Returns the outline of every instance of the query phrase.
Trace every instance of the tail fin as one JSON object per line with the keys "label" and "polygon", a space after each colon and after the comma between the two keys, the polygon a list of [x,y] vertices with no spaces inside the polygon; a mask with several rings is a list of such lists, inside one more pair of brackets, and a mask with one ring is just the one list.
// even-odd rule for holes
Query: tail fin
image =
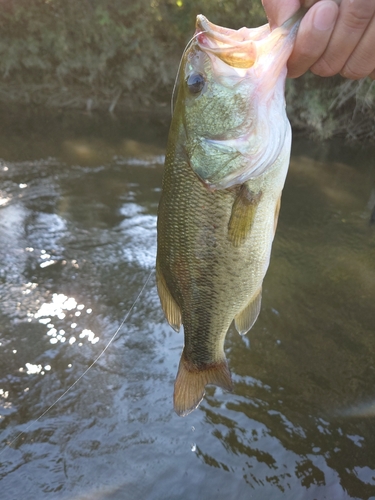
{"label": "tail fin", "polygon": [[180,416],[185,416],[197,408],[202,400],[205,393],[204,389],[207,384],[211,384],[219,386],[226,390],[230,391],[234,390],[229,369],[226,360],[209,365],[202,369],[193,366],[187,359],[183,350],[180,361],[179,368],[174,387],[174,408],[176,413]]}

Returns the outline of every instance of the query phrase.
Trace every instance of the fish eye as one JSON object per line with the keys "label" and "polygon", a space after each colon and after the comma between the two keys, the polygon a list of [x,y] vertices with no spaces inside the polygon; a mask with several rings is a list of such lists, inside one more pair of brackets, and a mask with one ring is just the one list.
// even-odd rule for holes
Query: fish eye
{"label": "fish eye", "polygon": [[199,94],[202,90],[204,86],[205,82],[205,79],[202,74],[198,73],[192,73],[187,79],[187,85],[189,90],[191,94]]}

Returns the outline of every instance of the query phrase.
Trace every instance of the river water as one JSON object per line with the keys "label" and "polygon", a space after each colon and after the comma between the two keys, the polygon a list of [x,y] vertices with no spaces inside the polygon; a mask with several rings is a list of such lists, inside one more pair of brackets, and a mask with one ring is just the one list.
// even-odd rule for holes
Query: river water
{"label": "river water", "polygon": [[[167,130],[165,125],[141,116],[118,120],[63,115],[53,118],[11,115],[1,124],[0,155],[0,482],[1,500],[66,500],[269,499],[308,500],[375,499],[375,226],[369,222],[375,202],[375,168],[373,148],[353,148],[340,141],[322,144],[296,138],[269,270],[264,283],[262,311],[256,325],[244,339],[231,328],[226,338],[226,351],[234,382],[234,392],[230,394],[211,386],[198,410],[183,419],[174,414],[172,403],[173,384],[184,337],[171,329],[163,317],[155,287],[156,219]],[[113,337],[146,282],[145,288],[113,342],[88,372],[84,373]]]}

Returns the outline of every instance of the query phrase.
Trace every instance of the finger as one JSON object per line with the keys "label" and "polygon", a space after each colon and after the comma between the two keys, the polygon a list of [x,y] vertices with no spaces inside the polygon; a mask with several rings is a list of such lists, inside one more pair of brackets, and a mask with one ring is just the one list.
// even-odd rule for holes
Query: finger
{"label": "finger", "polygon": [[339,9],[336,3],[331,0],[321,0],[308,11],[302,20],[298,32],[293,52],[288,62],[288,76],[292,78],[298,77],[307,71],[321,56],[324,52],[328,44],[335,25]]}
{"label": "finger", "polygon": [[375,2],[372,0],[342,0],[338,18],[327,48],[322,56],[311,68],[313,72],[321,76],[331,76],[340,73],[348,59],[354,50],[371,20],[375,11]]}
{"label": "finger", "polygon": [[[303,6],[309,8],[313,5],[318,1],[320,0],[302,0],[302,2],[301,2]],[[338,5],[340,5],[342,0],[331,0],[333,1]]]}
{"label": "finger", "polygon": [[261,0],[266,13],[271,29],[273,29],[282,24],[287,20],[299,9],[300,5],[299,0]]}
{"label": "finger", "polygon": [[373,17],[363,36],[352,53],[341,71],[341,75],[350,79],[359,79],[368,75],[375,70],[375,17]]}

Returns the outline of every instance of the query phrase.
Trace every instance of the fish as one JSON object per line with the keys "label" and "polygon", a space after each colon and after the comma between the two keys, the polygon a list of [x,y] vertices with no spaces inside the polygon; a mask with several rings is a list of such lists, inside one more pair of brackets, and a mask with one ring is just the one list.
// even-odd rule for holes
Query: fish
{"label": "fish", "polygon": [[251,329],[260,314],[263,280],[269,265],[271,250],[279,214],[281,195],[289,165],[291,145],[291,127],[285,111],[285,83],[288,59],[292,51],[299,23],[306,9],[301,9],[280,27],[271,31],[268,24],[255,28],[228,29],[211,23],[202,15],[197,15],[195,35],[182,56],[178,74],[177,95],[168,138],[157,223],[156,285],[165,317],[174,330],[184,329],[184,345],[174,386],[174,410],[180,416],[185,416],[198,407],[205,394],[205,385],[213,384],[231,392],[234,388],[224,349],[225,338],[232,321],[241,336]]}

